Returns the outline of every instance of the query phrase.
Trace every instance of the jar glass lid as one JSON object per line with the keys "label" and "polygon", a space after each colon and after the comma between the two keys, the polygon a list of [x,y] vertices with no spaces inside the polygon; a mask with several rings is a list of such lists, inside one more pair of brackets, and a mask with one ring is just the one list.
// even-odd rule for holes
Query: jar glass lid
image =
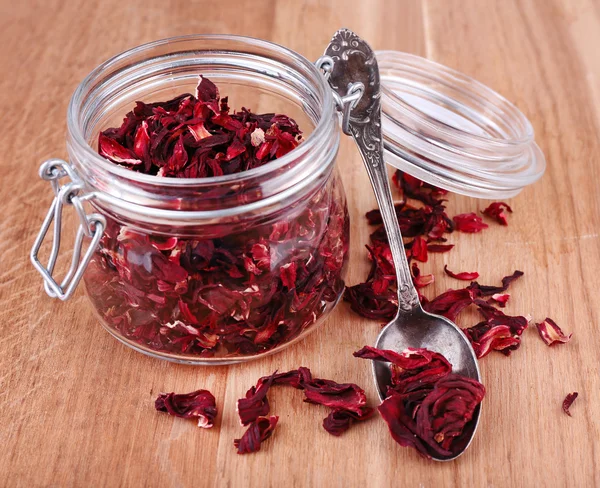
{"label": "jar glass lid", "polygon": [[393,51],[376,51],[381,79],[382,117],[385,157],[387,163],[424,181],[457,193],[475,197],[492,199],[513,197],[526,186],[538,180],[544,172],[546,165],[544,155],[534,141],[534,131],[528,119],[511,103],[494,91],[473,79],[442,65],[414,55]]}

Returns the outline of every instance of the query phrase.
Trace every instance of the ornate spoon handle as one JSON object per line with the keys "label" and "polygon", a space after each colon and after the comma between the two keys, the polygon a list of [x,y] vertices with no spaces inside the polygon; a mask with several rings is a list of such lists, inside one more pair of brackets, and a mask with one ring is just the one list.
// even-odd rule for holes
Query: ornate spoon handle
{"label": "ornate spoon handle", "polygon": [[384,225],[388,238],[398,280],[399,311],[409,312],[420,306],[418,296],[414,287],[392,198],[386,168],[383,159],[383,147],[381,127],[381,107],[379,71],[375,55],[369,45],[350,30],[342,29],[335,34],[318,64],[326,71],[330,85],[337,95],[336,99],[343,113],[343,129],[345,133],[352,136],[357,144],[369,175],[381,213]]}

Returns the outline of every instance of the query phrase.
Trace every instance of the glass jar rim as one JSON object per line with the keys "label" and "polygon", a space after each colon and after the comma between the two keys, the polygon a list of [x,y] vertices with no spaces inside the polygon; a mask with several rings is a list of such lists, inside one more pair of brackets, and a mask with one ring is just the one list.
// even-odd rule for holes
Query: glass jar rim
{"label": "glass jar rim", "polygon": [[[265,176],[284,167],[312,149],[326,138],[331,136],[331,131],[337,131],[334,115],[334,105],[332,92],[326,80],[318,68],[304,56],[288,48],[272,42],[248,36],[213,34],[201,34],[170,37],[146,43],[124,51],[106,60],[89,73],[78,86],[72,96],[67,111],[67,126],[72,142],[89,160],[107,172],[134,182],[173,188],[208,187],[216,185],[237,183],[254,177]],[[312,131],[301,144],[285,155],[262,166],[238,173],[226,175],[200,178],[166,178],[132,171],[109,161],[98,154],[87,141],[78,118],[86,90],[108,70],[117,67],[121,63],[159,47],[188,41],[228,41],[235,42],[285,55],[297,62],[311,74],[311,80],[323,98],[322,111],[319,119]]]}

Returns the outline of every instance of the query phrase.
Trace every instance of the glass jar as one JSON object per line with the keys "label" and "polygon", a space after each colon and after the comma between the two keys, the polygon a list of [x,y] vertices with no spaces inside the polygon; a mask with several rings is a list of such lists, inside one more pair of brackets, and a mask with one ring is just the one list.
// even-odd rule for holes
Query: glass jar
{"label": "glass jar", "polygon": [[[94,237],[97,246],[61,285],[47,282],[47,292],[64,299],[74,290],[68,286],[84,271],[85,290],[103,326],[116,338],[138,351],[168,360],[197,364],[218,364],[238,362],[275,352],[304,336],[326,318],[343,294],[349,235],[349,217],[343,188],[335,164],[340,138],[331,90],[316,66],[297,53],[266,41],[232,36],[192,36],[154,42],[123,53],[96,68],[75,91],[68,110],[68,149],[71,166],[51,161],[42,168],[42,176],[52,181],[57,195],[46,223],[61,212],[63,204],[73,203],[82,218],[82,232]],[[99,131],[117,125],[138,99],[149,104],[195,90],[199,73],[213,81],[234,107],[248,106],[255,112],[279,112],[296,119],[306,138],[294,151],[261,167],[232,175],[192,179],[162,178],[130,171],[99,156],[95,147]],[[73,188],[58,187],[58,178],[68,176],[75,182]],[[85,215],[84,200],[93,207],[95,215]]]}

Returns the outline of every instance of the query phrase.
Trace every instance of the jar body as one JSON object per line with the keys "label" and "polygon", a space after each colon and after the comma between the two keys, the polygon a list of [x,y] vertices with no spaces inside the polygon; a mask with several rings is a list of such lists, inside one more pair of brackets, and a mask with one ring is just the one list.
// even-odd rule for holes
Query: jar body
{"label": "jar body", "polygon": [[[313,64],[298,54],[266,41],[234,36],[190,36],[153,42],[117,56],[92,71],[74,93],[68,112],[68,147],[70,160],[88,202],[107,224],[83,278],[89,298],[104,327],[119,340],[140,351],[163,359],[196,364],[218,364],[238,362],[279,350],[306,334],[325,318],[342,296],[349,235],[349,223],[345,196],[335,165],[339,143],[338,121],[329,85]],[[234,174],[204,178],[169,178],[136,173],[100,157],[96,148],[99,132],[117,125],[138,100],[151,103],[195,91],[199,74],[212,80],[235,107],[247,107],[257,113],[282,113],[295,119],[304,133],[304,140],[294,150],[261,167]]]}
{"label": "jar body", "polygon": [[199,363],[223,363],[236,362],[280,349],[310,331],[328,315],[343,294],[349,235],[349,220],[344,191],[337,171],[333,171],[325,182],[307,198],[281,210],[261,223],[254,219],[237,222],[234,231],[228,225],[222,226],[218,233],[197,228],[194,235],[182,237],[139,231],[108,216],[106,230],[84,276],[87,293],[102,323],[109,332],[130,346],[147,353],[176,361]]}

